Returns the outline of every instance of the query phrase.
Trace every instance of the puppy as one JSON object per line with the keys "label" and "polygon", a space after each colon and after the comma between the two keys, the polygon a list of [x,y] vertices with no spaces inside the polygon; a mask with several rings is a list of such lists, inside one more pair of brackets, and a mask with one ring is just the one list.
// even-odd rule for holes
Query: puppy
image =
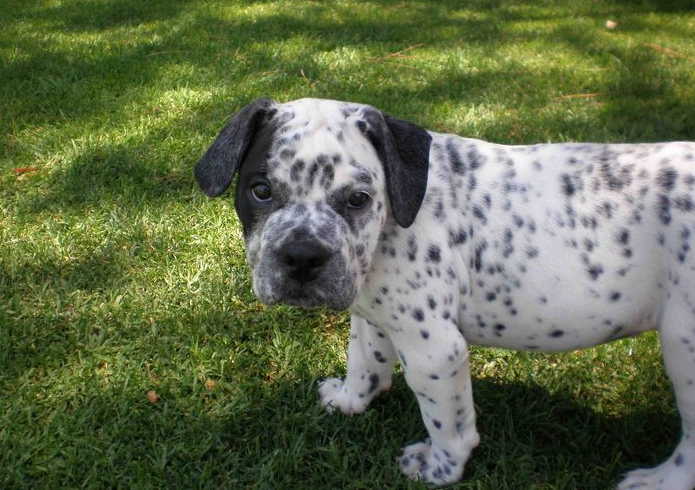
{"label": "puppy", "polygon": [[284,303],[309,308],[323,306],[352,313],[346,379],[326,379],[318,390],[325,409],[353,414],[362,412],[379,392],[389,388],[394,362],[400,361],[407,383],[417,398],[429,439],[406,447],[399,463],[405,476],[439,486],[460,480],[471,451],[478,444],[469,365],[468,344],[534,351],[560,351],[584,348],[657,328],[682,421],[682,437],[671,457],[655,468],[630,472],[619,489],[693,490],[695,486],[695,256],[691,248],[695,225],[695,143],[623,145],[571,144],[504,146],[453,135],[433,133],[364,105],[308,98],[281,104],[262,98],[244,107],[227,123],[195,168],[196,181],[209,197],[223,194],[238,173],[234,203],[242,224],[255,295],[266,304]]}

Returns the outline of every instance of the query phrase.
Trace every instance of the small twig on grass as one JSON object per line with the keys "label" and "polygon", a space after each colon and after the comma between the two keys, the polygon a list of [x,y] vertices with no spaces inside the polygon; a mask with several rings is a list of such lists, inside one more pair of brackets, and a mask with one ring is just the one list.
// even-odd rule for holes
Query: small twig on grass
{"label": "small twig on grass", "polygon": [[303,70],[304,69],[300,69],[300,74],[301,72],[302,77],[312,89],[313,87],[314,89],[315,83],[308,79]]}
{"label": "small twig on grass", "polygon": [[650,43],[643,43],[643,46],[670,56],[683,59],[691,59],[691,57],[671,49],[654,44]]}
{"label": "small twig on grass", "polygon": [[390,64],[390,66],[397,66],[408,69],[412,71],[416,71],[418,72],[420,71],[417,67],[411,66],[405,63],[401,63],[393,61],[391,61]]}
{"label": "small twig on grass", "polygon": [[15,168],[11,171],[18,175],[22,175],[28,173],[34,172],[38,170],[38,168],[33,166],[28,167],[16,168]]}
{"label": "small twig on grass", "polygon": [[242,55],[237,52],[233,52],[235,53],[231,53],[231,55],[232,57],[240,60],[246,63],[248,63],[251,61],[246,56]]}
{"label": "small twig on grass", "polygon": [[587,93],[585,94],[571,94],[554,97],[553,101],[554,100],[563,100],[567,99],[584,98],[594,98],[605,95],[605,93]]}
{"label": "small twig on grass", "polygon": [[403,59],[409,57],[403,54],[409,51],[426,45],[426,43],[420,43],[408,47],[402,50],[395,52],[389,53],[383,56],[379,57],[373,57],[369,59],[372,61],[386,61],[395,58]]}
{"label": "small twig on grass", "polygon": [[406,6],[406,2],[401,2],[401,3],[389,6],[382,7],[384,11],[388,11],[402,8]]}
{"label": "small twig on grass", "polygon": [[181,50],[168,50],[164,51],[161,51],[149,53],[145,56],[147,57],[159,55],[172,54],[188,53],[191,51]]}
{"label": "small twig on grass", "polygon": [[415,49],[423,46],[427,43],[418,43],[420,44],[413,45],[406,48],[400,51],[394,52],[387,55],[386,54],[386,58],[396,57],[400,56],[404,53],[413,49]]}

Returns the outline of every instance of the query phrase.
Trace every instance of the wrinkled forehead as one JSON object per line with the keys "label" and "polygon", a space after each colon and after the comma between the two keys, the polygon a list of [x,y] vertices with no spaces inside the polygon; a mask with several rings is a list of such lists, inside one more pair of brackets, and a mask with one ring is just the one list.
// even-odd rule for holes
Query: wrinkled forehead
{"label": "wrinkled forehead", "polygon": [[340,102],[314,99],[303,99],[277,106],[277,113],[274,118],[278,124],[269,154],[268,175],[300,189],[307,193],[314,190],[323,192],[343,186],[359,183],[369,186],[381,179],[382,169],[377,153],[363,132],[366,127],[364,116],[365,106]]}

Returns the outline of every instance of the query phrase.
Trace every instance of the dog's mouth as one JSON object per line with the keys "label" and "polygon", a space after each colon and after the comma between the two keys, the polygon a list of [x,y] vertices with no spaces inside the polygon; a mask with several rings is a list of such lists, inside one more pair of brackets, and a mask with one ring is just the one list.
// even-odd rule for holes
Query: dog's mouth
{"label": "dog's mouth", "polygon": [[321,295],[307,291],[306,289],[295,289],[286,292],[280,300],[279,302],[292,306],[312,309],[326,306],[330,307],[326,298]]}
{"label": "dog's mouth", "polygon": [[265,264],[254,269],[254,292],[261,302],[268,305],[282,304],[311,309],[324,307],[338,311],[347,309],[355,299],[356,293],[355,282],[342,260],[331,261],[323,271],[309,281],[299,280],[277,266],[277,260],[271,260],[267,262],[275,263],[275,267]]}
{"label": "dog's mouth", "polygon": [[263,303],[270,305],[275,304],[282,304],[309,309],[324,308],[340,311],[347,309],[353,301],[355,296],[352,288],[340,288],[338,289],[327,286],[323,288],[321,283],[309,285],[303,285],[295,284],[294,281],[289,280],[277,285],[272,289],[271,294],[267,295],[260,291],[256,292],[259,298]]}

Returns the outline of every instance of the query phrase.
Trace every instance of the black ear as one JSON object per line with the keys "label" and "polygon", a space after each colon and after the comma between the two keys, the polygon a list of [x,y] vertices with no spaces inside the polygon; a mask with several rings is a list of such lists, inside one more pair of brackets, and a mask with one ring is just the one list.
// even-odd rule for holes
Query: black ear
{"label": "black ear", "polygon": [[203,192],[211,197],[215,197],[223,193],[230,185],[234,176],[245,156],[247,150],[259,126],[259,122],[267,115],[274,104],[272,100],[263,98],[255,101],[242,108],[239,112],[230,119],[205,153],[195,166],[194,173],[198,183]]}
{"label": "black ear", "polygon": [[367,124],[367,135],[378,153],[384,167],[388,194],[390,199],[392,212],[397,223],[404,228],[409,227],[414,221],[423,201],[427,187],[428,169],[430,146],[432,138],[426,130],[412,123],[383,114],[373,108],[364,112]]}

